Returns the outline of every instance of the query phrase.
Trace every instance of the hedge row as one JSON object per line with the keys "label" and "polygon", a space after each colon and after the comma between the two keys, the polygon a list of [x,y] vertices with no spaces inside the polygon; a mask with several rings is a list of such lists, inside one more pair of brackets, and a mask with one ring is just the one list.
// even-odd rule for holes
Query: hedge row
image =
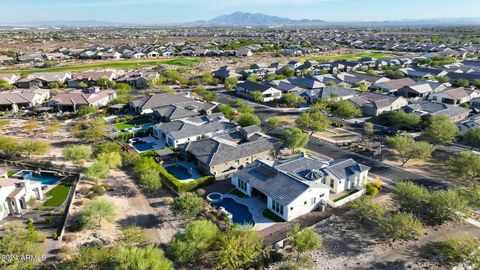
{"label": "hedge row", "polygon": [[157,170],[158,170],[163,180],[167,181],[172,186],[174,187],[177,192],[188,192],[205,185],[212,183],[215,179],[215,177],[210,175],[211,176],[205,176],[192,181],[187,182],[183,182],[178,179],[171,174],[162,167],[164,166],[157,166]]}

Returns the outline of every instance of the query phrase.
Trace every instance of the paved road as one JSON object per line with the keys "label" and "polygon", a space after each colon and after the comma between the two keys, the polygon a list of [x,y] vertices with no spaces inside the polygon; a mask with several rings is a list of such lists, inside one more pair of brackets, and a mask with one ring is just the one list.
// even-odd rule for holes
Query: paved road
{"label": "paved road", "polygon": [[334,159],[352,158],[361,163],[370,167],[371,167],[370,173],[374,175],[379,176],[386,182],[390,184],[395,184],[395,182],[407,179],[411,180],[420,184],[435,188],[444,188],[448,186],[448,184],[440,180],[430,178],[395,167],[388,165],[376,160],[349,151],[327,143],[321,143],[313,140],[308,143],[306,148],[325,156]]}

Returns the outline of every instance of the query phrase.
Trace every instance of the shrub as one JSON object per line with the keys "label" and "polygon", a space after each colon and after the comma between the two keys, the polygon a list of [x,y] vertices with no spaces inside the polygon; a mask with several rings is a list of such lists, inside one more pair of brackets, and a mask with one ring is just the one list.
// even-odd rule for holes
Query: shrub
{"label": "shrub", "polygon": [[83,195],[85,196],[86,195],[89,193],[90,193],[90,188],[85,186],[84,186],[80,188],[78,192]]}
{"label": "shrub", "polygon": [[69,259],[69,255],[65,253],[59,253],[55,255],[55,260],[61,262],[66,260]]}
{"label": "shrub", "polygon": [[51,210],[53,211],[49,211],[49,215],[52,216],[54,216],[56,214],[55,211]]}
{"label": "shrub", "polygon": [[371,183],[367,183],[365,187],[366,189],[366,194],[370,196],[375,197],[376,195],[379,191],[376,186],[375,186]]}
{"label": "shrub", "polygon": [[52,234],[52,239],[54,240],[58,240],[58,233],[55,231],[53,231]]}
{"label": "shrub", "polygon": [[383,183],[381,179],[377,177],[377,178],[374,179],[372,183],[378,190],[381,190]]}
{"label": "shrub", "polygon": [[423,226],[419,219],[414,216],[411,213],[399,212],[386,217],[381,220],[379,225],[383,232],[386,236],[391,238],[394,240],[398,239],[407,240],[413,239],[419,235],[423,229]]}
{"label": "shrub", "polygon": [[75,241],[77,239],[77,235],[75,234],[71,234],[72,233],[68,234],[64,234],[62,238],[63,240],[64,241],[68,243],[71,242]]}
{"label": "shrub", "polygon": [[91,190],[95,196],[101,196],[105,194],[106,192],[105,188],[103,186],[99,185],[94,185]]}
{"label": "shrub", "polygon": [[[64,245],[60,247],[59,250],[60,253],[69,253],[73,250],[69,247],[70,246]],[[65,239],[65,236],[64,237]]]}

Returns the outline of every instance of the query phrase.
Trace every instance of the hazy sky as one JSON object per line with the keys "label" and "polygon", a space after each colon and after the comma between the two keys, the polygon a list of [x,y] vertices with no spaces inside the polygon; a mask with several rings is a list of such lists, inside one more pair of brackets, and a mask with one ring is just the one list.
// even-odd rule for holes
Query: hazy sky
{"label": "hazy sky", "polygon": [[330,21],[365,21],[411,19],[440,18],[480,17],[480,0],[0,0],[0,23],[8,23],[59,20],[97,20],[115,22],[138,23],[169,23],[186,22],[198,20],[207,20],[219,15],[229,14],[236,11],[253,12],[259,12],[271,15],[300,19],[300,18],[319,19]]}

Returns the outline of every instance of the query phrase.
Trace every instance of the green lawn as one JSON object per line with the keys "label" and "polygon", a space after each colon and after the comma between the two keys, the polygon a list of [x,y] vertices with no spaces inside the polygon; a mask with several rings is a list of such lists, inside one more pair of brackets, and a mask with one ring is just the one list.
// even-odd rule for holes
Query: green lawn
{"label": "green lawn", "polygon": [[355,190],[348,192],[348,193],[341,196],[333,200],[335,202],[336,202],[345,198],[353,194],[358,192],[360,190]]}
{"label": "green lawn", "polygon": [[9,170],[8,169],[7,174],[9,177],[15,174],[16,172],[17,174],[17,170]]}
{"label": "green lawn", "polygon": [[43,206],[48,207],[57,207],[62,205],[68,196],[71,186],[70,184],[61,183],[46,193],[47,196],[51,196],[51,198],[46,201],[43,205]]}
{"label": "green lawn", "polygon": [[125,130],[125,129],[134,127],[138,125],[148,124],[152,122],[151,121],[147,119],[138,119],[136,120],[132,120],[122,123],[120,123],[114,124],[115,128],[121,131]]}
{"label": "green lawn", "polygon": [[340,60],[358,60],[362,58],[368,57],[372,57],[378,59],[390,57],[394,57],[395,55],[376,52],[360,52],[358,53],[347,54],[343,54],[328,56],[320,56],[310,57],[306,59],[309,60],[315,60],[321,62],[330,62]]}
{"label": "green lawn", "polygon": [[190,66],[194,64],[201,62],[197,59],[183,58],[179,58],[177,59],[148,60],[132,60],[110,61],[100,61],[97,63],[93,63],[77,65],[57,67],[47,68],[19,70],[0,70],[0,73],[17,73],[28,74],[40,72],[51,72],[82,71],[94,69],[105,69],[110,68],[119,69],[140,68],[150,66],[156,66],[162,64],[185,66]]}

